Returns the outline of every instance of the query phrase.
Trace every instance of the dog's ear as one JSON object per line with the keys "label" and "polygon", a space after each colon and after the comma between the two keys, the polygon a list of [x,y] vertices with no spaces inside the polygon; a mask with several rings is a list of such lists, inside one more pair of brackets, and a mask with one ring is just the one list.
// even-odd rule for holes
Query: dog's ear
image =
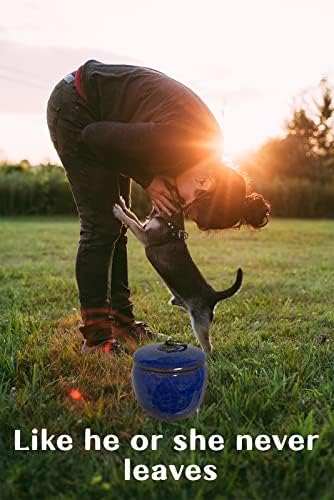
{"label": "dog's ear", "polygon": [[233,285],[229,288],[225,290],[217,292],[215,292],[214,299],[214,304],[215,304],[220,301],[228,298],[240,291],[242,284],[243,277],[243,273],[241,268],[238,268],[236,279]]}

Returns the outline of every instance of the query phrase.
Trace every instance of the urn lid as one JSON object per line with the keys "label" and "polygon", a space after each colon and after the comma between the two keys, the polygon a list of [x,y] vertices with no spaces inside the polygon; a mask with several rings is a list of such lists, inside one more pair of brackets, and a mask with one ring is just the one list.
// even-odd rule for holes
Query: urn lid
{"label": "urn lid", "polygon": [[200,349],[190,345],[169,339],[163,343],[151,344],[146,345],[136,351],[133,357],[134,365],[148,371],[168,373],[169,372],[175,373],[193,370],[202,366],[206,360],[206,354]]}

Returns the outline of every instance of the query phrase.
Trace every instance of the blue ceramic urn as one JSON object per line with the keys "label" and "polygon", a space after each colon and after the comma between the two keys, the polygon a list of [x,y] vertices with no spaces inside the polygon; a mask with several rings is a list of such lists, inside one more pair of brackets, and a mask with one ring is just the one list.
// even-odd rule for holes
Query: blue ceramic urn
{"label": "blue ceramic urn", "polygon": [[132,380],[136,397],[140,405],[148,415],[160,420],[177,420],[187,418],[198,409],[204,398],[207,382],[207,374],[206,355],[200,348],[171,340],[162,343],[146,345],[135,352],[133,357]]}

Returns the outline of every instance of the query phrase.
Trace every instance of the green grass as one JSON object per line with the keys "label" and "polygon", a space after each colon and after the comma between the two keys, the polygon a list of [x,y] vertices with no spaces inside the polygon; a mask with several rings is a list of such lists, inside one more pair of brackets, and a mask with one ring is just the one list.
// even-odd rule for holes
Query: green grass
{"label": "green grass", "polygon": [[[79,224],[71,219],[1,219],[0,265],[0,497],[24,499],[53,498],[220,499],[333,499],[334,435],[334,401],[333,294],[334,290],[333,245],[334,221],[275,220],[261,232],[231,231],[205,236],[191,226],[189,244],[193,256],[210,283],[219,289],[230,285],[239,266],[244,269],[244,287],[240,294],[218,306],[212,335],[215,352],[209,362],[209,384],[205,400],[198,415],[186,421],[172,424],[158,422],[145,417],[135,402],[130,381],[131,357],[124,353],[114,360],[103,356],[79,357],[78,305],[74,275],[74,261]],[[169,294],[147,261],[138,243],[131,237],[129,243],[131,283],[138,318],[147,320],[154,328],[195,343],[187,315],[167,304]],[[123,481],[123,460],[127,455],[136,464],[217,464],[217,481]],[[233,446],[235,435],[244,434],[321,434],[313,451],[236,452]],[[13,452],[13,429],[21,429],[26,438],[34,427],[46,427],[51,433],[72,435],[75,446],[71,452]],[[223,452],[202,451],[177,453],[171,449],[171,438],[178,433],[187,434],[192,426],[204,434],[223,434],[227,444]],[[85,452],[82,448],[82,435],[86,426],[102,435],[112,433],[119,435],[122,445],[118,452]],[[133,452],[128,445],[129,437],[134,434],[163,434],[165,438],[158,452]],[[84,398],[76,402],[69,397],[71,389],[79,389]],[[321,334],[330,341],[321,345],[317,340]]]}

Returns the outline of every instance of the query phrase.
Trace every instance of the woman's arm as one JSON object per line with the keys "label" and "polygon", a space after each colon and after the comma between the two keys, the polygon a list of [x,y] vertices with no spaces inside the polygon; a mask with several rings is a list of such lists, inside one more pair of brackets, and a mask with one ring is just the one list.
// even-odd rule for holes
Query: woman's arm
{"label": "woman's arm", "polygon": [[153,123],[133,123],[107,122],[91,123],[82,130],[82,141],[98,154],[111,159],[110,166],[115,165],[121,173],[134,179],[145,189],[149,196],[155,209],[169,216],[178,209],[173,205],[173,197],[160,174],[167,169],[170,173],[170,165],[176,165],[175,150],[172,146],[173,142],[171,131],[171,126]]}
{"label": "woman's arm", "polygon": [[151,183],[154,177],[164,175],[176,175],[180,173],[178,167],[182,159],[182,148],[176,127],[172,124],[163,124],[150,122],[146,123],[128,123],[106,121],[90,123],[82,130],[82,141],[97,153],[111,159],[123,174],[129,176],[137,181],[145,188]]}

